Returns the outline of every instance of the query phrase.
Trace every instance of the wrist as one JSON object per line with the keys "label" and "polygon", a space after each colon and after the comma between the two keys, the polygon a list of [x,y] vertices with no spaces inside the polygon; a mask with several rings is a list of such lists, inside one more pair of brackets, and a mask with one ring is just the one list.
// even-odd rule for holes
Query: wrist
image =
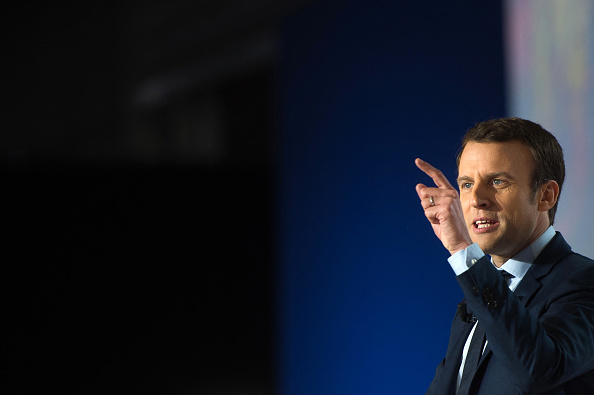
{"label": "wrist", "polygon": [[472,246],[472,242],[464,242],[462,243],[456,244],[456,245],[448,249],[448,250],[452,256],[453,255],[460,251],[467,249],[471,244]]}

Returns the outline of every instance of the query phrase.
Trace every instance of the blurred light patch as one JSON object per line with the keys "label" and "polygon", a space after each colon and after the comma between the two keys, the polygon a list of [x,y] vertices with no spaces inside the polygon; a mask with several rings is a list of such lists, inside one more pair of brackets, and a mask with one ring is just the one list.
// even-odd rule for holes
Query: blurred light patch
{"label": "blurred light patch", "polygon": [[594,188],[594,106],[594,2],[586,0],[508,0],[505,5],[507,72],[507,99],[509,115],[522,117],[538,122],[557,137],[564,149],[567,174],[555,225],[556,229],[564,233],[574,250],[590,257],[594,257],[594,245],[590,225],[594,220],[594,211],[590,209]]}

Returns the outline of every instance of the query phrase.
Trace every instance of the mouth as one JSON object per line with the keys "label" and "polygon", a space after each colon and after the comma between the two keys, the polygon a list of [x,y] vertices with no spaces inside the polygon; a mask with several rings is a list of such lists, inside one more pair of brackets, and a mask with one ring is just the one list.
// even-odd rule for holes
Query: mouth
{"label": "mouth", "polygon": [[495,229],[499,224],[499,222],[494,220],[481,218],[482,219],[477,219],[472,223],[474,232],[477,233],[483,233],[491,231]]}

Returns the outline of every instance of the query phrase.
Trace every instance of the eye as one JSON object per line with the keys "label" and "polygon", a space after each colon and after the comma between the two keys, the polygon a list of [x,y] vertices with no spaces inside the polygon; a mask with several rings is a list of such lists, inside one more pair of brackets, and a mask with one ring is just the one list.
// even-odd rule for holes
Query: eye
{"label": "eye", "polygon": [[500,185],[504,184],[504,180],[500,179],[493,179],[492,183],[496,186],[500,186]]}
{"label": "eye", "polygon": [[470,189],[472,187],[472,183],[468,182],[464,182],[460,184],[460,189]]}

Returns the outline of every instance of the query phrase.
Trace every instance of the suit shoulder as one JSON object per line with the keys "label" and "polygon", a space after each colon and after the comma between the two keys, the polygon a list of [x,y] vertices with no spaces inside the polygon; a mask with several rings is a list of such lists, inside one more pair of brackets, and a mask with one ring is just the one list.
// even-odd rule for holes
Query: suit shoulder
{"label": "suit shoulder", "polygon": [[578,253],[571,251],[568,255],[563,258],[564,262],[565,261],[571,262],[569,263],[576,266],[582,266],[587,269],[588,268],[594,268],[594,260]]}
{"label": "suit shoulder", "polygon": [[562,272],[562,274],[568,277],[584,277],[584,279],[592,279],[594,282],[594,260],[575,252],[572,251],[564,257],[557,266],[557,270]]}

